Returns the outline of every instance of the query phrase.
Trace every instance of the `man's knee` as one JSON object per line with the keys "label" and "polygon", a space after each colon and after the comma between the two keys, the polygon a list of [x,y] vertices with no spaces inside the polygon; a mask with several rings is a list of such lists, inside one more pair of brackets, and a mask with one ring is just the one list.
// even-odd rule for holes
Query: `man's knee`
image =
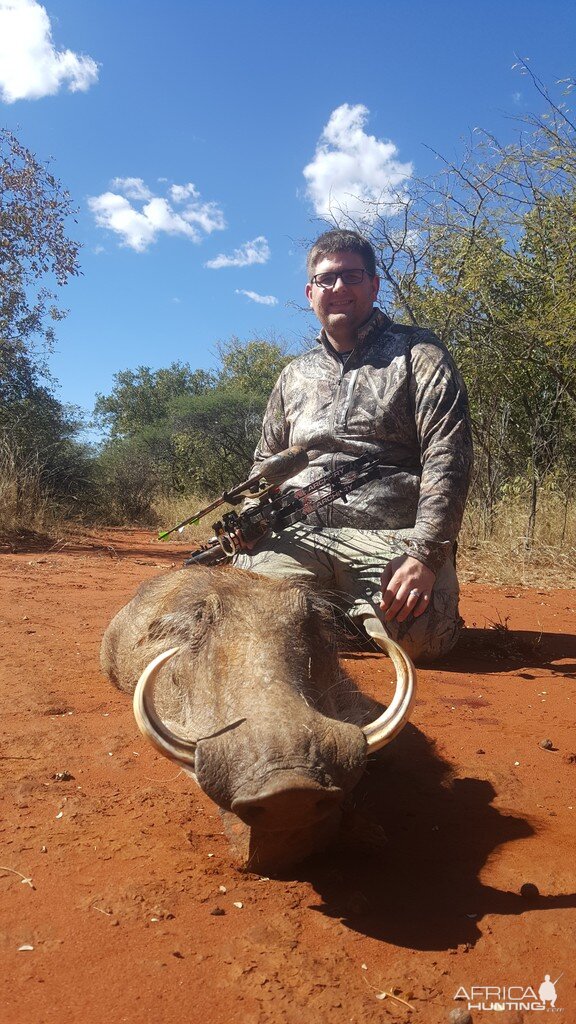
{"label": "man's knee", "polygon": [[265,538],[254,551],[241,551],[234,557],[233,564],[237,568],[247,569],[259,574],[276,578],[297,577],[313,583],[316,575],[313,554],[300,544],[289,543],[289,538],[284,535]]}
{"label": "man's knee", "polygon": [[458,641],[463,623],[459,613],[457,592],[449,591],[435,591],[433,595],[433,600],[428,610],[417,618],[410,617],[402,623],[395,621],[385,623],[385,627],[393,639],[397,641],[415,662],[430,662],[448,654]]}
{"label": "man's knee", "polygon": [[282,578],[297,575],[306,576],[306,571],[295,561],[277,552],[266,550],[261,550],[255,553],[241,552],[234,557],[233,563],[235,567],[248,570],[266,576]]}
{"label": "man's knee", "polygon": [[419,634],[415,631],[395,636],[394,632],[390,630],[392,637],[397,640],[415,663],[425,663],[434,661],[446,655],[453,649],[457,642],[461,631],[462,621],[459,616],[456,620],[439,624],[432,630]]}

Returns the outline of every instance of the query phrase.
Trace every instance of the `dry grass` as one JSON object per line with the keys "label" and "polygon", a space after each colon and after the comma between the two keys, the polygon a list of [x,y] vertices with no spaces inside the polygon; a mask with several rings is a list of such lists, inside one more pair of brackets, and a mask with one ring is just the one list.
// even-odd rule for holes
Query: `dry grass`
{"label": "dry grass", "polygon": [[25,456],[6,438],[0,438],[0,537],[9,538],[22,532],[44,534],[49,533],[54,526],[57,518],[56,511],[43,491],[41,484],[41,467],[38,456],[33,454]]}
{"label": "dry grass", "polygon": [[[164,497],[158,498],[153,504],[153,511],[162,525],[159,530],[167,530],[186,519],[213,501],[214,497],[191,495],[191,496],[174,498]],[[213,535],[212,524],[221,518],[223,514],[232,508],[228,505],[222,505],[204,518],[196,525],[187,526],[172,535],[172,539],[190,543],[191,547],[204,543]]]}
{"label": "dry grass", "polygon": [[462,580],[499,585],[542,586],[561,588],[572,588],[576,586],[576,500],[567,503],[561,494],[541,491],[533,542],[529,547],[526,543],[528,516],[528,503],[516,497],[501,503],[496,510],[490,537],[484,536],[485,524],[481,511],[472,504],[467,509],[459,544],[459,575]]}

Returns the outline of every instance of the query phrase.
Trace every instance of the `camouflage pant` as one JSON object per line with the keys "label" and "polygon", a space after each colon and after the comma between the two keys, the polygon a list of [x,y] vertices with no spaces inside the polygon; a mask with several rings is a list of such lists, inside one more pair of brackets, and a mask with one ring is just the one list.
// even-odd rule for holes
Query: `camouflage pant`
{"label": "camouflage pant", "polygon": [[428,610],[416,619],[411,615],[402,623],[394,622],[384,623],[380,607],[382,571],[389,560],[405,553],[404,541],[411,536],[411,530],[362,530],[345,527],[339,528],[315,527],[299,524],[277,534],[266,537],[254,552],[238,554],[234,561],[234,565],[265,575],[278,577],[291,576],[305,580],[341,604],[352,619],[374,614],[382,621],[388,634],[399,643],[413,659],[432,660],[450,651],[458,639],[461,623],[458,608],[459,588],[453,561],[450,555],[437,575]]}

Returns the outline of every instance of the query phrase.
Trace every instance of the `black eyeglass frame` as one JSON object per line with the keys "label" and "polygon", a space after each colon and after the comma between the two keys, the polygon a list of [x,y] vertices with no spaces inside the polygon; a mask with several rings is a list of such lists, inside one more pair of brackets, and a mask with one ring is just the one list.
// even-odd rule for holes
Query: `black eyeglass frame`
{"label": "black eyeglass frame", "polygon": [[[326,272],[315,275],[310,279],[310,283],[324,290],[330,290],[334,288],[339,278],[345,286],[352,286],[362,284],[365,275],[372,277],[365,268],[352,268],[350,269],[345,269],[339,272]],[[319,278],[334,278],[331,284],[321,282]],[[357,275],[361,275],[358,280],[345,280],[351,275]]]}

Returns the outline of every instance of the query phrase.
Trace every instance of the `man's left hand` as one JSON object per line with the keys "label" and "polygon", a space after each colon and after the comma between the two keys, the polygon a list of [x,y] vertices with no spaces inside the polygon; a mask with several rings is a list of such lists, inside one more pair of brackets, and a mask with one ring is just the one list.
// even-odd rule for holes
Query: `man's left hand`
{"label": "man's left hand", "polygon": [[414,557],[405,555],[394,558],[387,565],[382,575],[382,597],[380,607],[385,613],[384,620],[402,622],[411,614],[416,618],[423,614],[429,606],[436,575],[426,566]]}

